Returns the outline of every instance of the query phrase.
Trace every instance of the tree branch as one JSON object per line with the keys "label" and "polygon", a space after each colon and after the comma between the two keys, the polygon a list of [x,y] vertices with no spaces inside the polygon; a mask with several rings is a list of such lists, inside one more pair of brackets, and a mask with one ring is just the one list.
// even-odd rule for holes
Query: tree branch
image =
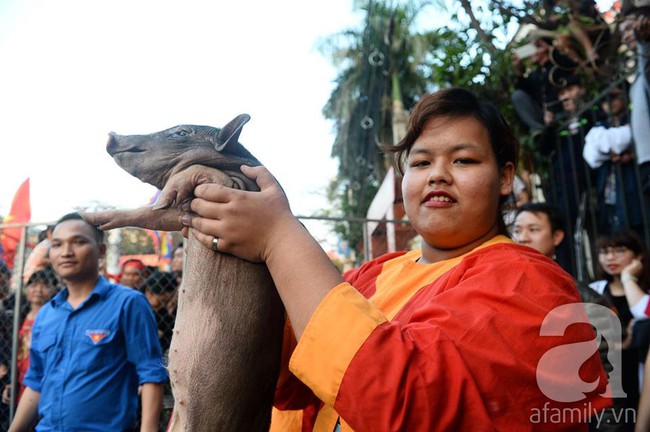
{"label": "tree branch", "polygon": [[471,7],[469,0],[460,0],[462,6],[465,11],[469,17],[471,22],[470,26],[476,30],[480,40],[491,47],[493,49],[497,49],[492,42],[491,38],[488,34],[484,32],[479,22],[476,18]]}

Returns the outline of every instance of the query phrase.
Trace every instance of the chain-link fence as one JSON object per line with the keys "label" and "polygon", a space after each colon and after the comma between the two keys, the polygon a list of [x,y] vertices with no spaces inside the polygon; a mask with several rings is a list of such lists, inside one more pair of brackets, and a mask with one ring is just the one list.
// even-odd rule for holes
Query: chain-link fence
{"label": "chain-link fence", "polygon": [[[21,382],[28,366],[31,324],[36,311],[62,288],[62,284],[53,272],[44,282],[45,288],[36,289],[30,276],[40,274],[43,268],[48,268],[47,252],[49,223],[31,223],[27,224],[0,224],[0,236],[7,235],[14,237],[16,245],[15,250],[1,256],[9,262],[0,266],[0,387],[4,392],[3,400],[0,404],[0,430],[7,430],[15,411],[21,390]],[[141,239],[152,237],[150,232],[134,228],[108,230],[105,240],[107,247],[106,255],[100,266],[103,275],[113,282],[128,286],[143,293],[151,306],[158,325],[158,335],[166,360],[175,320],[178,288],[182,281],[182,272],[184,264],[183,242],[182,237],[175,237],[173,244],[164,254],[159,250],[153,252],[151,243]],[[409,249],[413,234],[407,222],[300,216],[304,225],[319,242],[330,257],[342,271],[355,266],[360,262],[389,251]],[[361,257],[352,247],[332,233],[332,224],[346,219],[353,229],[363,230],[364,243],[361,247]],[[160,426],[161,431],[165,430],[174,402],[169,384],[166,384]]]}
{"label": "chain-link fence", "polygon": [[[565,157],[571,164],[559,171],[553,171],[553,165],[546,171],[533,167],[530,178],[538,178],[538,184],[531,181],[526,188],[531,201],[545,200],[557,206],[563,213],[566,234],[564,265],[580,281],[593,279],[595,241],[600,235],[622,228],[633,228],[649,245],[648,206],[648,172],[650,161],[638,166],[633,151],[628,148],[629,157],[602,155],[604,162],[596,167],[587,165],[581,157],[588,129],[581,129],[583,123],[571,119],[559,125],[557,133],[549,141],[549,157],[561,159],[565,141],[575,143],[575,148]],[[14,239],[15,251],[3,251],[2,258],[11,262],[10,267],[0,264],[0,387],[3,391],[3,399],[0,405],[0,430],[6,430],[13,415],[20,390],[20,383],[27,366],[31,311],[38,307],[28,286],[30,276],[47,263],[47,223],[0,224],[0,234]],[[182,244],[182,237],[177,237],[163,249],[160,236],[152,249],[150,238],[157,238],[144,230],[127,228],[109,231],[106,236],[107,252],[101,267],[103,274],[112,281],[137,289],[147,297],[156,318],[161,345],[165,351],[169,346],[174,325],[178,285],[182,282],[183,254],[171,249]],[[420,246],[416,234],[407,220],[381,220],[377,219],[298,216],[303,224],[317,240],[340,270],[344,271],[387,252],[407,250]],[[590,102],[575,118],[585,118],[595,126],[612,123],[612,119],[594,121],[592,107],[612,100],[615,96],[606,91]],[[338,224],[361,239],[360,245],[348,245],[333,229]],[[173,404],[170,387],[166,386],[161,431],[164,429]],[[50,298],[60,287],[58,280],[50,281],[50,289],[41,289],[41,297]],[[404,214],[402,209],[391,214]],[[401,204],[394,201],[395,208]]]}
{"label": "chain-link fence", "polygon": [[[15,236],[16,246],[14,254],[3,254],[2,259],[11,258],[13,266],[0,265],[0,388],[4,392],[0,408],[0,430],[6,430],[13,415],[20,395],[22,378],[28,366],[28,357],[33,311],[58,292],[62,285],[57,278],[41,278],[47,287],[37,290],[41,295],[35,295],[31,286],[35,275],[47,264],[48,223],[0,224],[0,235]],[[128,286],[143,293],[151,306],[158,325],[158,335],[166,360],[175,320],[178,288],[181,283],[184,264],[183,239],[179,235],[163,254],[159,244],[153,254],[151,244],[141,239],[152,238],[151,233],[135,228],[127,228],[108,231],[106,237],[107,253],[100,267],[104,276],[113,282]],[[375,219],[298,216],[306,229],[314,236],[342,272],[384,253],[419,247],[419,239],[407,220],[379,220]],[[362,243],[355,248],[340,239],[332,228],[338,223],[346,223],[349,230],[359,230]],[[166,384],[160,430],[165,431],[174,403],[171,387]],[[582,229],[585,234],[583,250],[574,256],[584,260],[585,252],[600,232],[588,224]],[[597,204],[587,195],[586,207],[593,211]]]}

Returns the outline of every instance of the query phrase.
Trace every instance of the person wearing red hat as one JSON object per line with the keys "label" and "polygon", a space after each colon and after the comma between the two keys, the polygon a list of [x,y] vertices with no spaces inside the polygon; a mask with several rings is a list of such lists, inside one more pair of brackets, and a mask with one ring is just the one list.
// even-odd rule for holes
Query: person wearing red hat
{"label": "person wearing red hat", "polygon": [[125,286],[127,286],[138,290],[145,280],[147,276],[147,270],[143,262],[138,259],[129,259],[123,262],[119,278],[119,283]]}

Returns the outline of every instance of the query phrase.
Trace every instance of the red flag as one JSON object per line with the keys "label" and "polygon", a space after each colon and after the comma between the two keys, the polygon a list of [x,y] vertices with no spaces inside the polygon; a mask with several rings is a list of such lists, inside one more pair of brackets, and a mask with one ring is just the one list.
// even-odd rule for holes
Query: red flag
{"label": "red flag", "polygon": [[[30,183],[28,177],[19,187],[13,199],[10,212],[3,220],[4,224],[29,222],[31,218],[30,193]],[[0,232],[1,243],[2,247],[2,256],[7,266],[13,269],[14,259],[17,246],[20,240],[21,232],[22,228],[6,228]]]}

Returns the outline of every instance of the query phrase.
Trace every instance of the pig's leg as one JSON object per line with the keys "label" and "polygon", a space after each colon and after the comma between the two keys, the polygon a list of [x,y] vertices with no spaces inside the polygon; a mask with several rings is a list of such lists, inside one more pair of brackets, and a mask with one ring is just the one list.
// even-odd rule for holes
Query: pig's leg
{"label": "pig's leg", "polygon": [[136,209],[128,210],[109,210],[93,212],[82,212],[80,213],[84,220],[102,230],[108,230],[123,227],[136,227],[155,230],[170,231],[179,231],[183,228],[179,220],[181,213],[179,209],[153,210],[152,206],[147,206]]}
{"label": "pig's leg", "polygon": [[229,186],[234,184],[230,177],[220,170],[200,165],[194,165],[172,175],[167,182],[154,206],[148,206],[130,210],[111,210],[81,213],[82,217],[89,223],[103,230],[108,230],[123,227],[136,227],[154,230],[169,231],[179,231],[183,228],[179,220],[181,213],[179,208],[182,203],[192,198],[194,188],[200,184],[211,183],[217,183]]}
{"label": "pig's leg", "polygon": [[268,431],[274,391],[279,369],[282,333],[284,326],[284,309],[265,266],[247,262],[225,254],[218,254],[206,248],[190,235],[187,247],[187,263],[179,293],[177,316],[169,356],[169,373],[175,400],[171,431]]}

